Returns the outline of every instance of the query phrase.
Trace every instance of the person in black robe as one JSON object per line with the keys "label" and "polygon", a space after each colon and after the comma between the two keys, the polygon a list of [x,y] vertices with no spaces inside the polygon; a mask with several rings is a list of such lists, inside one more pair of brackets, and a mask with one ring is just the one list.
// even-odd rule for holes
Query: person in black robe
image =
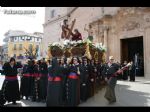
{"label": "person in black robe", "polygon": [[0,107],[4,107],[4,105],[6,102],[5,98],[4,97],[4,93],[1,89],[0,92]]}
{"label": "person in black robe", "polygon": [[104,79],[101,72],[102,72],[103,67],[101,63],[97,62],[99,61],[97,60],[96,59],[95,64],[96,70],[95,68],[96,74],[96,93],[99,91],[101,83],[103,80]]}
{"label": "person in black robe", "polygon": [[29,75],[28,80],[29,78],[29,89],[28,87],[29,91],[29,98],[32,99],[32,92],[33,80],[34,80],[33,75],[34,73],[33,69],[34,65],[34,61],[31,59],[30,58],[28,65],[28,69]]}
{"label": "person in black robe", "polygon": [[[128,80],[128,69],[123,71],[123,75],[122,76],[123,80]],[[127,65],[127,61],[124,61],[123,65],[122,63],[122,67],[126,66]]]}
{"label": "person in black robe", "polygon": [[90,95],[90,88],[91,90],[90,85],[90,81],[89,83],[90,79],[90,76],[89,78],[90,72],[90,67],[87,61],[88,61],[86,57],[83,58],[83,63],[81,67],[80,82],[80,97],[81,101],[85,102],[89,97]]}
{"label": "person in black robe", "polygon": [[67,104],[67,94],[66,90],[67,86],[66,87],[67,81],[67,76],[69,73],[69,71],[67,63],[65,58],[61,58],[59,63],[60,67],[62,70],[62,95],[63,105],[66,106]]}
{"label": "person in black robe", "polygon": [[43,102],[47,101],[46,100],[47,89],[48,79],[47,81],[48,77],[48,66],[45,60],[46,59],[42,59],[40,63],[39,64],[40,79],[40,86],[39,84],[40,88],[39,87],[40,91],[39,89],[40,93],[40,100]]}
{"label": "person in black robe", "polygon": [[48,83],[47,94],[46,105],[47,107],[56,106],[62,106],[62,70],[59,65],[58,61],[56,57],[53,57],[52,62],[52,66],[48,68],[48,74],[49,72],[48,77]]}
{"label": "person in black robe", "polygon": [[134,83],[135,79],[135,64],[134,66],[133,61],[130,62],[131,66],[129,66],[129,71],[130,81],[133,81]]}
{"label": "person in black robe", "polygon": [[11,58],[9,62],[4,64],[3,68],[4,72],[5,78],[2,88],[2,89],[4,92],[4,96],[6,100],[6,101],[10,102],[14,102],[12,103],[15,104],[17,103],[15,102],[20,100],[20,98],[19,85],[17,75],[18,74],[17,69],[22,67],[18,65],[17,66],[15,59],[13,58]]}
{"label": "person in black robe", "polygon": [[[123,80],[123,73],[117,76],[117,80]],[[122,63],[116,62],[119,66],[119,68],[124,67],[120,64]]]}
{"label": "person in black robe", "polygon": [[32,95],[34,82],[34,76],[33,78],[34,72],[34,60],[30,60],[29,65],[29,69],[28,67],[30,77],[29,78],[30,86],[29,90],[30,88],[30,100],[31,98],[33,102],[33,100]]}
{"label": "person in black robe", "polygon": [[23,75],[21,79],[20,92],[21,97],[23,98],[23,96],[25,96],[27,101],[30,95],[30,80],[29,67],[29,59],[28,61],[27,59],[26,64],[24,64],[23,69],[23,74],[22,72]]}
{"label": "person in black robe", "polygon": [[34,64],[34,70],[33,68],[34,74],[33,75],[34,81],[32,91],[33,89],[32,94],[32,101],[40,102],[40,79],[39,70],[39,66],[37,61],[35,61]]}
{"label": "person in black robe", "polygon": [[80,72],[80,68],[81,68],[79,63],[79,59],[74,57],[73,56],[70,67],[69,68],[69,73],[67,83],[67,106],[77,106],[80,102],[80,78],[79,80]]}
{"label": "person in black robe", "polygon": [[90,84],[89,82],[90,86],[90,97],[94,96],[96,87],[96,75],[98,71],[97,70],[97,69],[95,65],[95,61],[93,60],[91,60],[90,65],[90,76],[89,74],[90,80]]}

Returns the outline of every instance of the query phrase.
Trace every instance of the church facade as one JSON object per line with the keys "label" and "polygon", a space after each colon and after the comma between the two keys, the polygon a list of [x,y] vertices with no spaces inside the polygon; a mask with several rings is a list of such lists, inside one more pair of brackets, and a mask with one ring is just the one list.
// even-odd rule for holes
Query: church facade
{"label": "church facade", "polygon": [[[101,43],[107,47],[106,57],[108,60],[108,56],[112,55],[117,61],[122,63],[122,62],[126,60],[129,61],[135,61],[135,55],[139,54],[138,55],[139,65],[137,69],[140,69],[141,71],[139,75],[143,76],[146,78],[150,78],[150,68],[149,70],[150,62],[150,12],[150,8],[146,7],[66,7],[48,8],[48,6],[45,10],[45,22],[43,26],[44,26],[44,37],[43,41],[44,49],[47,50],[48,43],[53,42],[60,41],[61,33],[61,24],[64,19],[68,19],[70,24],[76,18],[76,22],[74,28],[77,28],[81,33],[83,37],[83,38],[87,38],[88,34],[85,30],[84,32],[84,27],[89,25],[89,23],[92,27],[93,32],[94,42],[98,42]],[[51,18],[47,15],[49,15],[53,16],[53,10],[57,11],[56,12],[56,18]],[[50,19],[48,22],[48,18]]]}

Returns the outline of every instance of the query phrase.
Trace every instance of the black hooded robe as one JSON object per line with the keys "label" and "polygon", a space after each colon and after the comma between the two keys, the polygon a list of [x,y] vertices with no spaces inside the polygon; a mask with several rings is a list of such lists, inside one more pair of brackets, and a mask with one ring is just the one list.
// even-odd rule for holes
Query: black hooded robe
{"label": "black hooded robe", "polygon": [[[122,76],[123,80],[128,80],[128,69],[123,71],[123,75]],[[126,66],[126,64],[122,64],[124,65],[122,67]]]}
{"label": "black hooded robe", "polygon": [[[89,96],[90,97],[94,96],[96,88],[96,74],[98,71],[95,65],[90,65],[90,69],[89,82],[90,91]],[[96,70],[96,71],[95,72],[95,70]],[[94,80],[91,80],[92,79]]]}
{"label": "black hooded robe", "polygon": [[27,100],[30,95],[30,84],[31,86],[30,81],[30,77],[29,70],[29,66],[27,64],[23,66],[23,78],[22,76],[21,80],[20,93],[22,97],[25,96],[26,96],[26,98]]}
{"label": "black hooded robe", "polygon": [[39,82],[39,78],[38,80],[39,76],[39,69],[37,64],[36,63],[33,67],[33,73],[34,71],[32,78],[32,85],[31,83],[32,87],[31,85],[31,91],[32,101],[39,101],[40,99],[39,100],[40,95]]}
{"label": "black hooded robe", "polygon": [[49,75],[48,76],[48,83],[47,94],[46,105],[47,107],[56,106],[62,106],[62,79],[61,70],[60,66],[59,66],[56,58],[55,57],[52,61],[52,66],[48,68]]}
{"label": "black hooded robe", "polygon": [[67,65],[65,63],[62,67],[61,65],[62,73],[62,98],[64,106],[68,105],[67,104],[67,93],[66,88],[67,90],[67,84],[66,86],[67,82],[67,77],[69,73],[69,69]]}
{"label": "black hooded robe", "polygon": [[90,72],[90,66],[88,65],[82,65],[81,69],[80,82],[80,97],[81,101],[86,101],[90,96],[90,89],[91,91],[90,86],[91,86],[89,80],[90,82],[90,76],[89,78]]}
{"label": "black hooded robe", "polygon": [[9,63],[5,63],[3,67],[5,78],[2,88],[2,91],[4,91],[4,96],[6,100],[6,101],[11,102],[19,101],[20,99],[19,85],[17,75],[18,71],[17,73],[17,70],[19,68],[21,67],[16,64],[12,67],[11,67]]}
{"label": "black hooded robe", "polygon": [[42,63],[39,65],[40,73],[40,80],[39,85],[40,87],[39,86],[40,92],[40,99],[42,100],[46,100],[47,91],[48,79],[48,67],[46,63],[44,63],[46,62]]}

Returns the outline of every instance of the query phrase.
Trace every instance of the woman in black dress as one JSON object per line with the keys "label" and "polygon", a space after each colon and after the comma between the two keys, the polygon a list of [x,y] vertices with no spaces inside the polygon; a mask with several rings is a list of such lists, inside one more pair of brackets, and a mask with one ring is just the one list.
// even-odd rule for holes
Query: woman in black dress
{"label": "woman in black dress", "polygon": [[69,68],[69,73],[67,83],[67,105],[70,106],[77,106],[80,102],[80,82],[79,78],[80,74],[80,68],[81,68],[79,63],[79,59],[74,57],[73,59],[72,57],[72,61],[71,64]]}
{"label": "woman in black dress", "polygon": [[22,67],[18,65],[17,66],[15,59],[13,58],[11,58],[9,62],[4,64],[3,68],[4,72],[5,78],[2,88],[3,91],[4,89],[4,96],[6,100],[6,101],[10,102],[14,102],[12,103],[15,104],[17,103],[15,102],[20,100],[19,86],[17,74],[18,74],[17,69]]}

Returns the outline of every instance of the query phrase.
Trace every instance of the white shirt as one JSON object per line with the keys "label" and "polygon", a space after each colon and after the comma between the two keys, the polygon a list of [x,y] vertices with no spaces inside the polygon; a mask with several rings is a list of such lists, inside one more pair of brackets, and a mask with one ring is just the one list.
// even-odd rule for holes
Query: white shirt
{"label": "white shirt", "polygon": [[113,63],[108,63],[109,68],[112,64]]}

